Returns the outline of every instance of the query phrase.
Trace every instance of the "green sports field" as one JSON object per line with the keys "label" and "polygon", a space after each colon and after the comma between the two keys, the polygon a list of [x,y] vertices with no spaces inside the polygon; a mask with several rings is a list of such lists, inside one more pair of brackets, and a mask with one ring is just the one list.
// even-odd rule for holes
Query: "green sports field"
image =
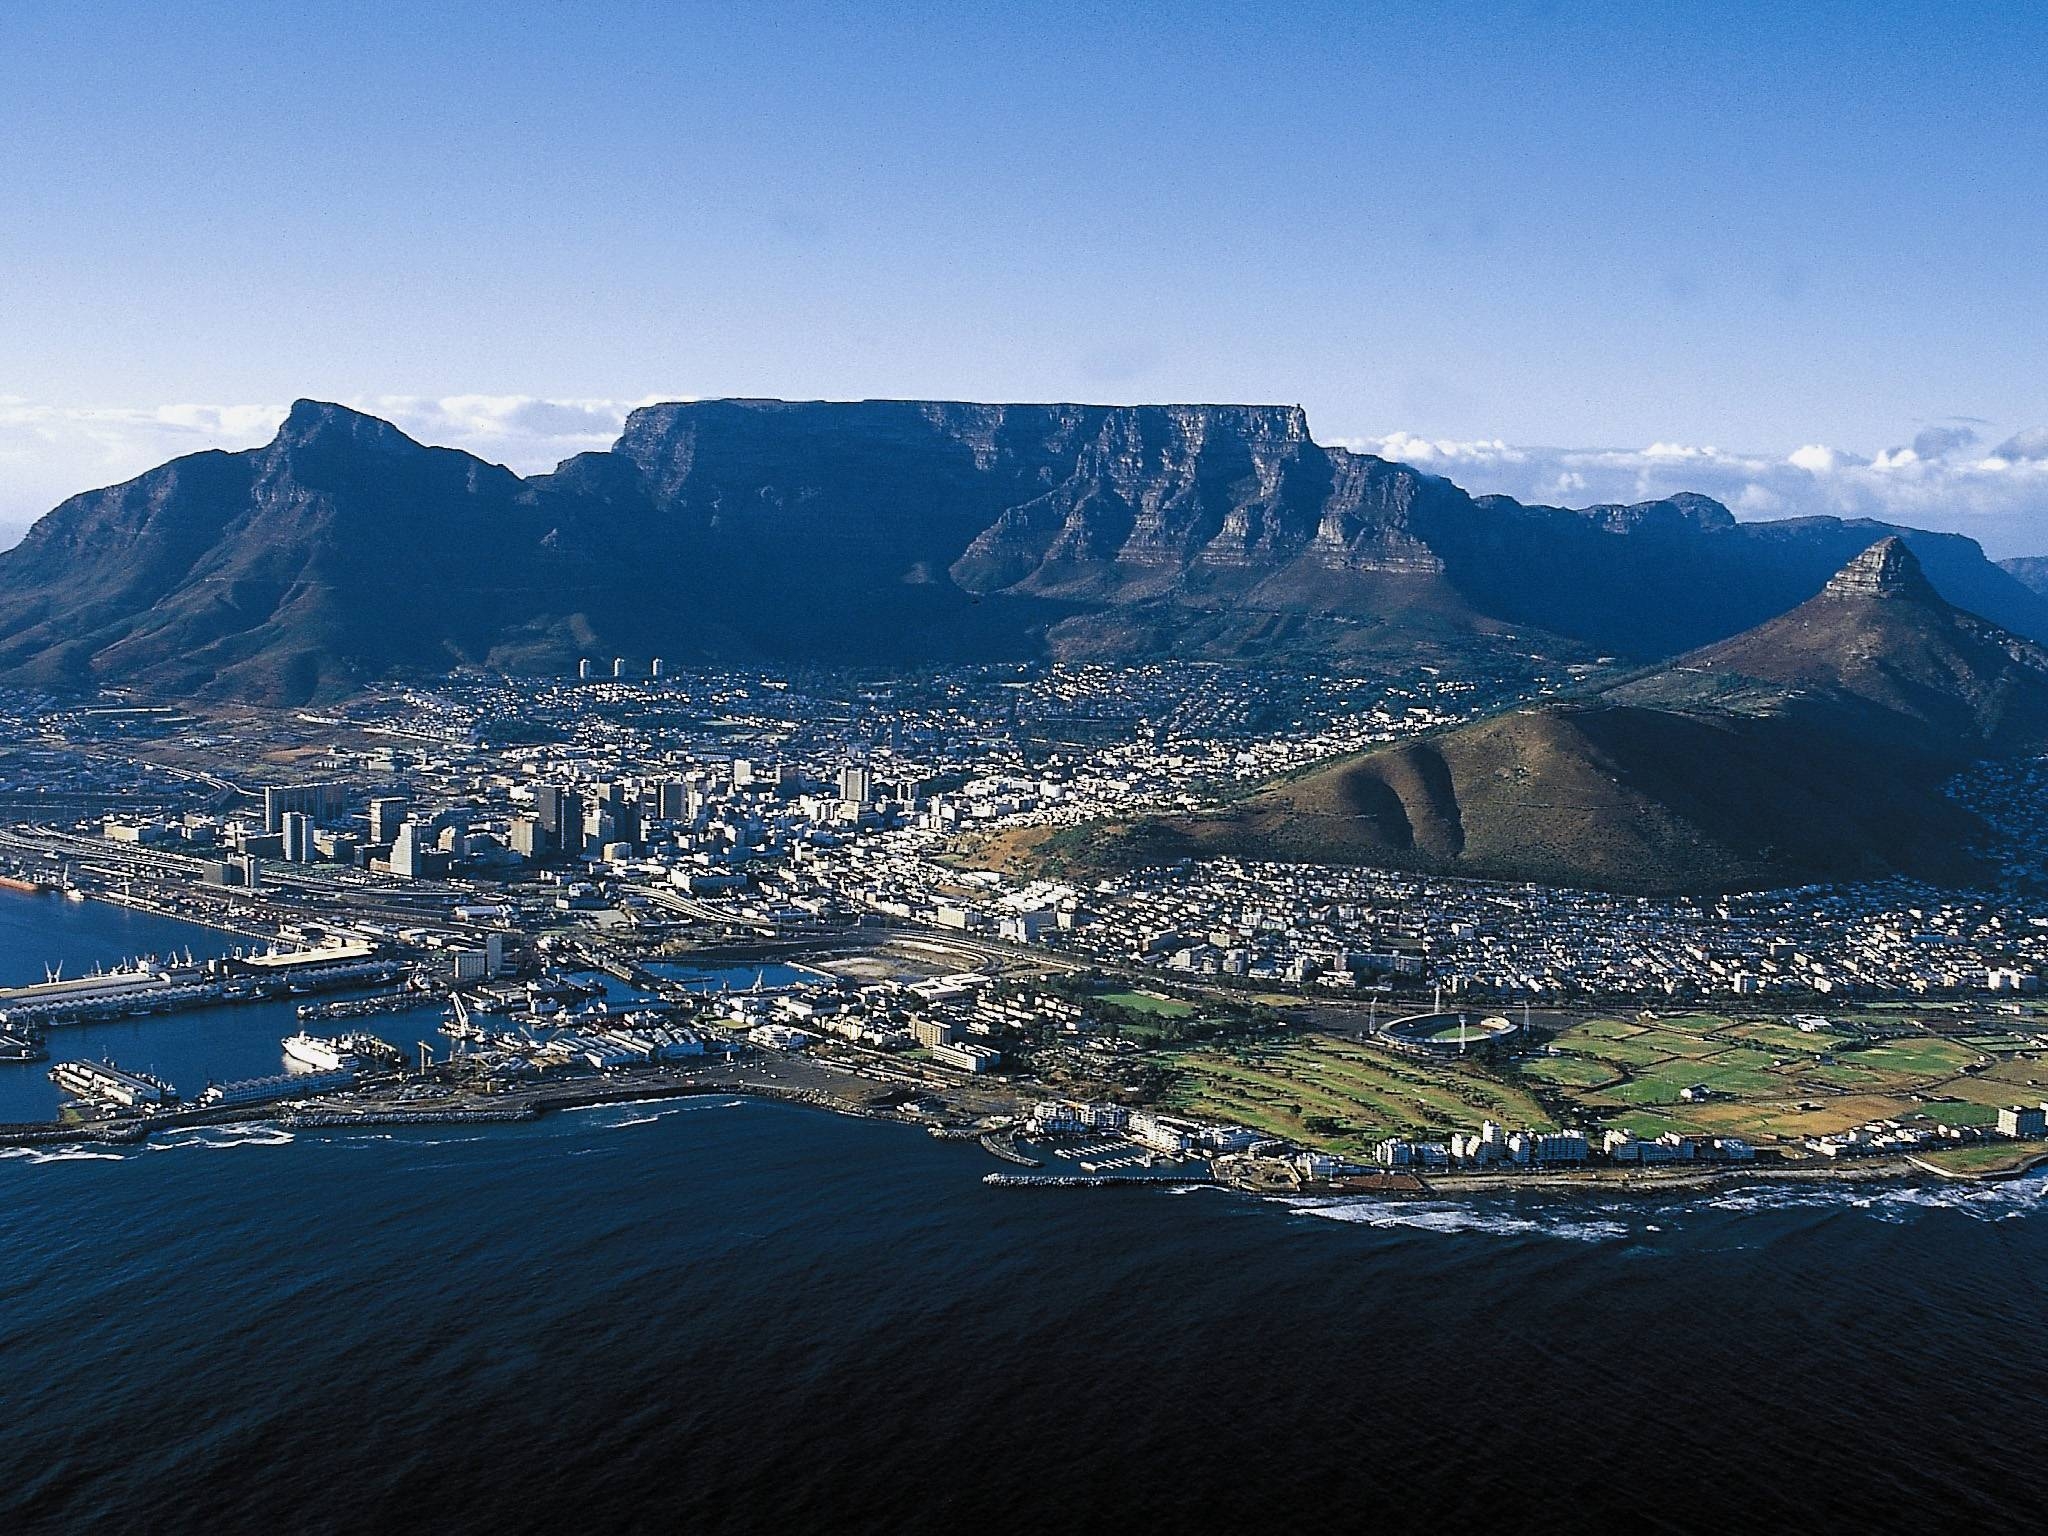
{"label": "green sports field", "polygon": [[1475,1128],[1487,1117],[1509,1126],[1553,1127],[1556,1121],[1516,1078],[1460,1060],[1421,1060],[1361,1041],[1309,1033],[1283,1041],[1181,1052],[1174,1058],[1165,1103],[1178,1112],[1239,1123],[1305,1144],[1363,1156],[1385,1136],[1400,1134],[1439,1136]]}
{"label": "green sports field", "polygon": [[[1807,1033],[1776,1017],[1737,1018],[1696,1012],[1670,1016],[1592,1017],[1574,1023],[1550,1040],[1545,1054],[1528,1056],[1507,1069],[1589,1125],[1616,1125],[1646,1133],[1742,1134],[1764,1140],[1822,1134],[1881,1118],[1961,1125],[1988,1125],[2006,1102],[2034,1102],[2048,1089],[2047,1036],[2002,1029],[1977,1035],[1943,1035],[1897,1015],[1836,1017],[1837,1029]],[[1709,1090],[1702,1103],[1683,1103],[1682,1092],[1698,1086]]]}

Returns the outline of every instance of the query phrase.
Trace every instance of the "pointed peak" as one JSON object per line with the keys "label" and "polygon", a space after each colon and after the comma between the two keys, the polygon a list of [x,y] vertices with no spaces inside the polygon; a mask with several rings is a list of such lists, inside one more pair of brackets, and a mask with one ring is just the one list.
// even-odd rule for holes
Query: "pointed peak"
{"label": "pointed peak", "polygon": [[395,426],[382,419],[336,403],[301,398],[293,404],[274,441],[281,445],[298,446],[320,441],[345,439],[357,446],[389,449],[420,446]]}
{"label": "pointed peak", "polygon": [[1835,595],[1888,597],[1895,596],[1933,596],[1933,589],[1915,556],[1902,538],[1891,534],[1875,543],[1854,558],[1829,580],[1824,590]]}

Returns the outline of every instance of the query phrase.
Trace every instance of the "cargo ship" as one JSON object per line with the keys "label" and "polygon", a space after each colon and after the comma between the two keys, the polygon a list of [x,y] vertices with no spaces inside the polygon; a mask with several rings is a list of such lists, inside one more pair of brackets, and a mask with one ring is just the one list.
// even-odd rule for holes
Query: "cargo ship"
{"label": "cargo ship", "polygon": [[0,874],[0,888],[30,894],[42,894],[50,889],[47,885],[39,881],[9,874]]}

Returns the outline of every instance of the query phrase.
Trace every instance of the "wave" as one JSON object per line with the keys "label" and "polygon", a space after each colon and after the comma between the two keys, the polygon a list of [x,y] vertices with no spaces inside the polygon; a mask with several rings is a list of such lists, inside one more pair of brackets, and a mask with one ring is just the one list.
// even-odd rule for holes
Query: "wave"
{"label": "wave", "polygon": [[1605,1242],[1628,1238],[1631,1230],[1623,1221],[1571,1211],[1514,1214],[1478,1204],[1383,1199],[1370,1196],[1289,1198],[1280,1202],[1290,1209],[1323,1219],[1365,1225],[1377,1228],[1406,1228],[1447,1234],[1468,1233],[1507,1237],[1547,1237],[1583,1242]]}
{"label": "wave", "polygon": [[1913,1220],[1928,1212],[1947,1211],[1985,1222],[2021,1218],[2048,1208],[2048,1180],[2032,1178],[1981,1184],[1850,1185],[1835,1188],[1787,1185],[1764,1185],[1735,1190],[1698,1201],[1695,1208],[1738,1214],[1830,1209],[1862,1213],[1874,1219],[1895,1224]]}
{"label": "wave", "polygon": [[1292,1197],[1277,1201],[1291,1210],[1317,1218],[1383,1228],[1514,1237],[1547,1237],[1584,1242],[1611,1242],[1637,1235],[1650,1245],[1711,1215],[1745,1216],[1777,1212],[1835,1212],[1899,1226],[1934,1212],[1948,1212],[1981,1222],[2017,1220],[2048,1212],[2048,1177],[1977,1184],[1951,1183],[1767,1183],[1649,1203],[1602,1201],[1548,1205],[1483,1201],[1393,1200],[1371,1196]]}
{"label": "wave", "polygon": [[572,1107],[579,1111],[606,1110],[625,1113],[619,1119],[601,1118],[595,1122],[605,1129],[620,1129],[654,1123],[668,1118],[716,1109],[740,1107],[746,1102],[738,1098],[712,1102],[707,1095],[682,1098],[653,1098],[628,1100]]}
{"label": "wave", "polygon": [[71,1144],[63,1144],[48,1148],[31,1146],[0,1148],[0,1159],[25,1161],[33,1165],[57,1162],[84,1161],[123,1161],[127,1155],[123,1152]]}
{"label": "wave", "polygon": [[197,1147],[223,1150],[242,1147],[288,1145],[298,1138],[291,1132],[272,1124],[250,1124],[200,1127],[165,1131],[144,1144],[147,1150],[154,1151]]}

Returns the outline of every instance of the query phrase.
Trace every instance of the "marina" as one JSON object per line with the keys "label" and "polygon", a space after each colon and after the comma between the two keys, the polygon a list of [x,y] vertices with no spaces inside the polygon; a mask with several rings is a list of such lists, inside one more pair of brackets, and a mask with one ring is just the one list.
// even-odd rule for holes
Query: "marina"
{"label": "marina", "polygon": [[[287,1066],[279,1041],[298,1030],[295,998],[288,992],[236,1001],[218,999],[166,1012],[88,1016],[36,1033],[35,1048],[49,1065],[109,1060],[169,1083],[187,1104],[209,1085],[276,1074]],[[58,970],[71,977],[89,976],[95,967],[115,970],[117,956],[189,954],[198,966],[249,946],[235,936],[174,919],[98,901],[74,903],[0,890],[0,980],[20,985]],[[0,1123],[52,1125],[71,1096],[28,1062],[0,1056]]]}

